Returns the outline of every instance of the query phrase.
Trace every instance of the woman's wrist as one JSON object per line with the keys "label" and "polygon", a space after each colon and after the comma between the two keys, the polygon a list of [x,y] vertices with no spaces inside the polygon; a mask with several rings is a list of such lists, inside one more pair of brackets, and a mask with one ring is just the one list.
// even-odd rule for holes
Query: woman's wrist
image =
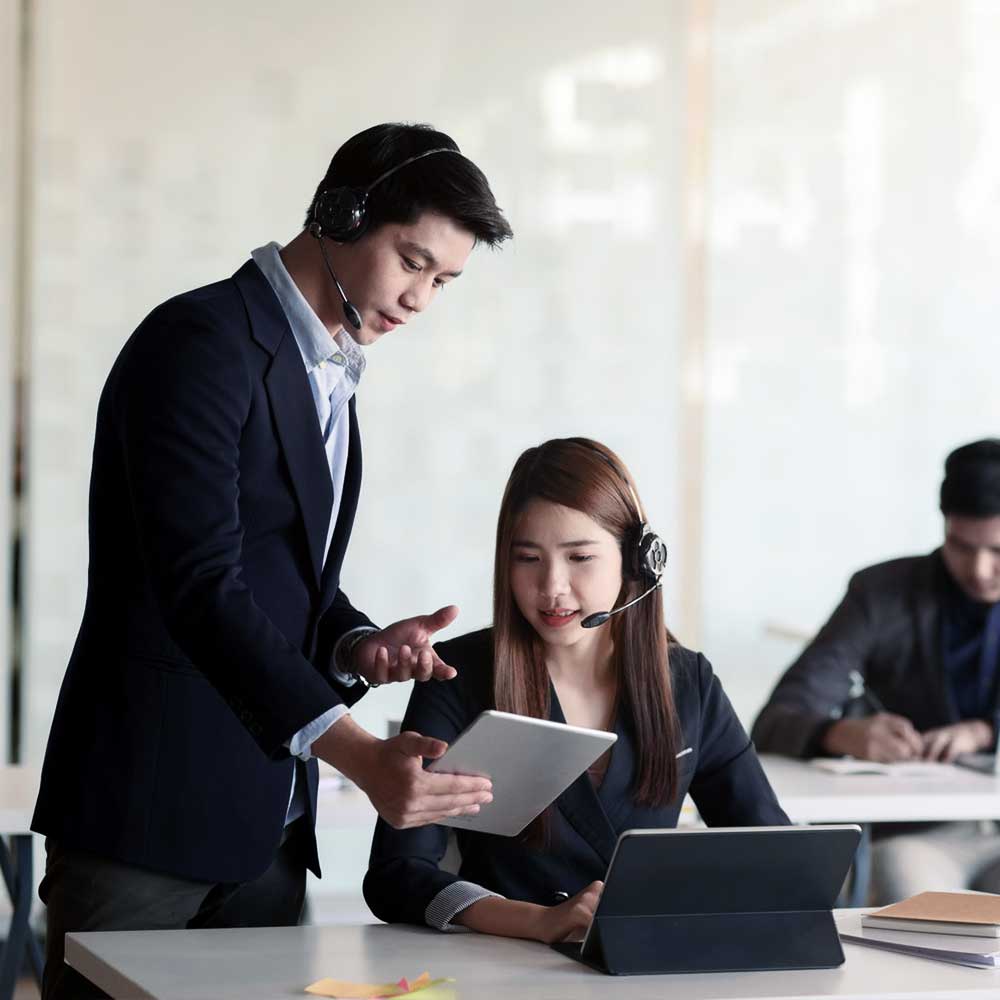
{"label": "woman's wrist", "polygon": [[475,901],[452,918],[451,922],[482,933],[544,941],[544,918],[549,908],[532,903],[491,896]]}

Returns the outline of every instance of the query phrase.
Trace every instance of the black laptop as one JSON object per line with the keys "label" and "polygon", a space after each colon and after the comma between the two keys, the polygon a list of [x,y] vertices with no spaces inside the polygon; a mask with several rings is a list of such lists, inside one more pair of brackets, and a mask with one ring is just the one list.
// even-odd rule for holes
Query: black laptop
{"label": "black laptop", "polygon": [[552,947],[607,974],[637,974],[829,968],[843,964],[844,957],[831,911],[850,868],[862,831],[855,825],[743,828],[643,829],[621,833],[606,876],[604,891],[583,943],[561,942]]}

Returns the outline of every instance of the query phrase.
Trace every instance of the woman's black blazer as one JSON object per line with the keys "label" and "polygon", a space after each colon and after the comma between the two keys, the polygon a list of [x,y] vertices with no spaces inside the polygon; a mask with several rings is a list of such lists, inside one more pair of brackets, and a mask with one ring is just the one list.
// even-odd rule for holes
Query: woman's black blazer
{"label": "woman's black blazer", "polygon": [[[681,748],[692,749],[679,759],[679,792],[671,804],[653,808],[636,805],[629,794],[635,768],[635,747],[631,719],[620,710],[609,766],[598,790],[585,773],[565,791],[550,810],[550,840],[546,848],[533,847],[522,839],[456,830],[462,860],[458,875],[438,868],[448,842],[449,828],[436,825],[398,831],[380,819],[376,827],[363,893],[372,912],[384,921],[424,924],[427,905],[454,881],[468,881],[513,899],[551,905],[557,892],[574,894],[594,880],[604,879],[618,835],[629,828],[675,828],[684,794],[689,793],[709,826],[785,825],[789,822],[764,774],[753,747],[708,661],[700,654],[672,644],[669,654],[673,693],[682,732]],[[493,707],[493,630],[486,629],[437,645],[440,656],[459,671],[455,680],[415,684],[402,727],[450,742],[484,710]],[[550,719],[565,721],[553,688]]]}

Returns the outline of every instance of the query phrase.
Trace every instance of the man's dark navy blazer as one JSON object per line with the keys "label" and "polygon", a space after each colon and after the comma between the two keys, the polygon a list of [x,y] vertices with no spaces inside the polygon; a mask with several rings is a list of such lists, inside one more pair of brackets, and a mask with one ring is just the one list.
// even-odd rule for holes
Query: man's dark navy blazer
{"label": "man's dark navy blazer", "polygon": [[[361,481],[361,449],[354,399],[350,403],[349,454],[338,519],[325,566],[323,560],[333,496],[330,472],[302,357],[278,300],[257,265],[249,261],[231,278],[179,296],[154,309],[123,347],[103,390],[98,411],[90,497],[90,559],[86,611],[55,710],[32,828],[69,847],[191,879],[228,883],[254,878],[268,868],[282,835],[294,765],[284,746],[297,731],[337,703],[355,701],[364,685],[341,689],[326,676],[335,642],[348,629],[368,622],[339,589],[340,569],[353,525]],[[316,799],[316,763],[305,766],[312,815]]]}

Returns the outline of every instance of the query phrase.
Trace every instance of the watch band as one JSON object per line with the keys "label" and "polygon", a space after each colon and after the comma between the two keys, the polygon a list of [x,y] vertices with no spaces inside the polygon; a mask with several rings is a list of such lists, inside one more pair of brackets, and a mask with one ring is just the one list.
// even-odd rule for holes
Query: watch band
{"label": "watch band", "polygon": [[344,672],[353,676],[373,688],[381,685],[377,682],[370,682],[353,668],[353,658],[355,647],[362,641],[379,631],[375,628],[363,631],[359,631],[355,636],[349,638],[342,648],[342,665]]}

